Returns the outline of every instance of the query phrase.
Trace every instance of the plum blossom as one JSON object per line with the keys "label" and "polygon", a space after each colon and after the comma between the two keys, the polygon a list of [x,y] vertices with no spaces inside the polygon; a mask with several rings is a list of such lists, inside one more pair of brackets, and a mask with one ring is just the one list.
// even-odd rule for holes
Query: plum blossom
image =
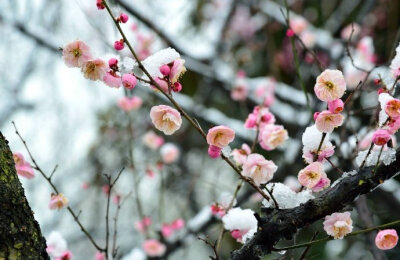
{"label": "plum blossom", "polygon": [[392,99],[387,101],[385,107],[385,111],[388,116],[394,119],[396,119],[400,117],[400,100],[398,99],[394,99],[394,98]]}
{"label": "plum blossom", "polygon": [[329,134],[327,134],[319,150],[318,150],[319,146],[320,142],[322,138],[322,133],[317,129],[316,125],[312,125],[314,126],[307,127],[302,137],[302,142],[304,146],[303,149],[303,154],[302,156],[308,164],[314,162],[314,156],[318,151],[317,162],[323,162],[325,158],[331,157],[334,153],[334,148],[335,148],[329,140]]}
{"label": "plum blossom", "polygon": [[184,65],[185,61],[184,59],[178,58],[172,62],[172,64],[169,76],[171,83],[173,84],[178,81],[178,80],[186,71],[186,69]]}
{"label": "plum blossom", "polygon": [[148,239],[143,243],[142,247],[145,253],[150,257],[159,257],[164,255],[166,251],[166,246],[162,243],[155,239]]}
{"label": "plum blossom", "polygon": [[163,236],[164,237],[166,238],[171,236],[174,232],[179,230],[183,228],[185,224],[184,220],[180,218],[179,218],[169,223],[163,223],[162,225],[161,232]]}
{"label": "plum blossom", "polygon": [[54,260],[71,260],[73,256],[71,251],[67,250],[68,251],[64,251],[59,257],[54,258]]}
{"label": "plum blossom", "polygon": [[334,213],[325,217],[325,221],[323,222],[324,228],[328,235],[332,236],[336,239],[343,239],[343,237],[349,233],[351,233],[353,228],[352,224],[351,213],[349,212],[345,212],[343,213]]}
{"label": "plum blossom", "polygon": [[83,73],[85,78],[89,79],[94,81],[103,79],[107,72],[107,66],[105,62],[103,60],[99,59],[95,59],[85,62],[81,68],[82,73]]}
{"label": "plum blossom", "polygon": [[135,225],[135,229],[139,231],[140,232],[145,233],[148,228],[152,223],[152,219],[149,217],[145,217],[141,220],[136,222]]}
{"label": "plum blossom", "polygon": [[163,145],[160,150],[161,157],[164,163],[169,164],[175,162],[179,159],[180,153],[179,149],[175,144],[171,143],[167,143]]}
{"label": "plum blossom", "polygon": [[242,175],[246,177],[252,178],[256,185],[258,185],[266,183],[272,179],[274,174],[277,170],[277,166],[272,161],[268,160],[266,160],[263,156],[259,154],[254,153],[249,155],[243,165]]}
{"label": "plum blossom", "polygon": [[143,139],[142,139],[144,144],[148,147],[153,150],[155,150],[161,147],[164,143],[164,138],[156,134],[152,131],[149,131],[144,134]]}
{"label": "plum blossom", "polygon": [[251,153],[251,149],[250,148],[247,144],[243,143],[240,149],[233,149],[232,154],[233,158],[237,165],[242,165],[245,161],[247,158],[247,156]]}
{"label": "plum blossom", "polygon": [[308,22],[303,18],[299,16],[297,16],[290,19],[290,20],[289,26],[290,24],[290,29],[296,34],[301,34],[308,26]]}
{"label": "plum blossom", "polygon": [[376,145],[381,146],[386,144],[391,138],[391,134],[386,130],[382,129],[378,129],[378,130],[374,132],[372,138],[372,142]]}
{"label": "plum blossom", "polygon": [[327,178],[326,174],[322,174],[322,176],[317,184],[313,187],[312,186],[312,191],[315,192],[319,192],[330,186],[331,182],[329,178]]}
{"label": "plum blossom", "polygon": [[206,138],[209,145],[209,149],[208,152],[211,158],[218,158],[220,155],[222,147],[223,148],[233,141],[235,137],[235,131],[230,128],[226,126],[220,125],[222,126],[216,126],[208,130],[207,136]]}
{"label": "plum blossom", "polygon": [[67,243],[66,241],[61,234],[57,231],[52,231],[46,239],[47,243],[47,247],[46,250],[50,257],[60,257],[67,249]]}
{"label": "plum blossom", "polygon": [[318,130],[325,133],[331,133],[334,129],[334,128],[338,127],[342,125],[344,119],[343,115],[331,112],[327,110],[320,113],[319,113],[315,122],[315,124]]}
{"label": "plum blossom", "polygon": [[52,209],[59,209],[57,210],[64,208],[68,206],[68,199],[61,193],[57,194],[52,194],[51,197],[49,204],[49,208]]}
{"label": "plum blossom", "polygon": [[101,252],[99,252],[99,251],[95,253],[95,260],[105,260],[105,254]]}
{"label": "plum blossom", "polygon": [[275,118],[273,114],[271,113],[267,107],[265,107],[256,106],[253,110],[248,116],[248,117],[245,122],[245,127],[251,129],[255,129],[258,125],[261,129],[262,128],[266,125],[275,123]]}
{"label": "plum blossom", "polygon": [[342,29],[341,34],[341,38],[344,40],[349,40],[350,36],[351,36],[351,34],[353,39],[358,37],[361,31],[361,26],[356,23],[351,23],[353,24],[349,24]]}
{"label": "plum blossom", "polygon": [[121,83],[121,78],[118,74],[113,71],[110,71],[105,74],[103,78],[103,82],[108,86],[114,88],[118,88],[120,87],[122,82]]}
{"label": "plum blossom", "polygon": [[173,134],[176,131],[181,127],[182,121],[180,113],[175,109],[165,105],[157,105],[159,106],[154,106],[151,108],[150,115],[153,124],[156,128],[164,133],[164,134],[169,135]]}
{"label": "plum blossom", "polygon": [[127,73],[122,76],[122,85],[127,89],[132,89],[136,86],[137,80],[135,76],[131,74]]}
{"label": "plum blossom", "polygon": [[328,102],[328,110],[333,113],[339,113],[343,111],[344,107],[344,103],[341,99],[338,99]]}
{"label": "plum blossom", "polygon": [[262,128],[261,128],[258,139],[259,139],[260,146],[264,149],[269,151],[274,149],[288,139],[288,134],[287,132],[282,125],[267,125]]}
{"label": "plum blossom", "polygon": [[223,224],[225,229],[231,231],[231,235],[240,243],[244,243],[253,237],[254,234],[257,230],[257,221],[254,216],[254,212],[250,209],[234,208],[228,211],[228,212],[222,219]]}
{"label": "plum blossom", "polygon": [[34,171],[33,170],[31,166],[28,162],[26,162],[22,154],[20,153],[13,153],[13,157],[15,164],[17,174],[28,179],[31,179],[35,177]]}
{"label": "plum blossom", "polygon": [[310,189],[311,189],[318,184],[321,179],[321,178],[326,177],[326,173],[324,171],[323,164],[319,162],[313,162],[300,171],[298,175],[298,179],[300,183],[301,184],[306,187]]}
{"label": "plum blossom", "polygon": [[315,93],[319,99],[326,102],[333,101],[342,97],[346,89],[346,83],[343,75],[341,71],[337,70],[333,70],[327,69],[320,74],[317,78],[314,88]]}
{"label": "plum blossom", "polygon": [[393,78],[396,78],[400,76],[400,44],[399,44],[396,49],[396,54],[392,61],[390,65],[391,73],[392,71]]}
{"label": "plum blossom", "polygon": [[398,235],[396,230],[394,229],[386,229],[378,232],[375,239],[375,243],[378,248],[382,250],[388,250],[393,248],[397,245],[398,239]]}
{"label": "plum blossom", "polygon": [[273,78],[267,78],[262,84],[258,85],[254,91],[254,96],[262,102],[265,107],[269,107],[274,103],[275,99],[275,94],[276,80]]}
{"label": "plum blossom", "polygon": [[143,102],[141,98],[136,96],[131,96],[133,97],[123,97],[118,100],[118,107],[119,107],[126,112],[128,112],[134,110],[135,110],[141,107],[142,103]]}
{"label": "plum blossom", "polygon": [[69,67],[81,67],[92,58],[91,57],[90,48],[82,41],[78,40],[68,44],[63,48],[62,53],[65,64]]}
{"label": "plum blossom", "polygon": [[245,75],[244,71],[239,71],[237,74],[237,76],[233,87],[231,91],[231,98],[236,101],[242,101],[246,100],[248,93],[248,86],[245,80]]}

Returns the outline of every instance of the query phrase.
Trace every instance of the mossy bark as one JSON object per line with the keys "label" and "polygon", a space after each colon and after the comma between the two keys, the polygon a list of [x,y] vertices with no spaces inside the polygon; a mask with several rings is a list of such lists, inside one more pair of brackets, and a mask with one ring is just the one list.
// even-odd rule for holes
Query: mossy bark
{"label": "mossy bark", "polygon": [[46,242],[41,233],[39,225],[35,220],[31,209],[25,196],[24,191],[16,173],[13,157],[9,147],[8,142],[0,131],[0,259],[22,259],[49,259],[46,249]]}

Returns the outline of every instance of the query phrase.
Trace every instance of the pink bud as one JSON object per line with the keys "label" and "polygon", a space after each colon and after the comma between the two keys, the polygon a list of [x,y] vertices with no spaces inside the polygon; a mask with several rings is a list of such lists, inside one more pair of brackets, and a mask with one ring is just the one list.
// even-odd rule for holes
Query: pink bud
{"label": "pink bud", "polygon": [[172,87],[172,90],[175,92],[180,92],[182,90],[182,86],[179,82],[175,82]]}
{"label": "pink bud", "polygon": [[384,88],[379,88],[377,92],[378,92],[378,96],[379,95],[383,93],[388,93],[388,90]]}
{"label": "pink bud", "polygon": [[397,233],[395,229],[386,229],[379,232],[378,233],[375,239],[375,243],[378,248],[382,250],[388,250],[393,248],[397,245],[398,241],[398,237]]}
{"label": "pink bud", "polygon": [[328,104],[328,108],[330,112],[335,113],[339,113],[343,111],[344,105],[343,101],[340,99],[335,99],[337,100],[329,101]]}
{"label": "pink bud", "polygon": [[167,224],[163,224],[161,230],[161,232],[164,238],[169,237],[173,234],[173,230],[171,226]]}
{"label": "pink bud", "polygon": [[294,31],[292,29],[288,29],[286,32],[286,36],[289,37],[293,37],[294,35]]}
{"label": "pink bud", "polygon": [[374,144],[380,146],[384,145],[391,139],[391,135],[390,134],[387,130],[382,129],[378,129],[380,130],[375,131],[373,135],[372,140]]}
{"label": "pink bud", "polygon": [[126,23],[128,20],[128,15],[124,13],[121,13],[119,17],[119,19],[122,23]]}
{"label": "pink bud", "polygon": [[162,67],[161,65],[160,72],[165,76],[169,76],[169,75],[171,71],[170,67],[167,65],[163,65]]}
{"label": "pink bud", "polygon": [[99,10],[101,10],[105,8],[105,7],[102,2],[102,0],[96,0],[96,5]]}
{"label": "pink bud", "polygon": [[242,236],[241,232],[239,232],[241,231],[236,229],[231,231],[231,236],[235,239],[240,239]]}
{"label": "pink bud", "polygon": [[122,76],[122,82],[123,86],[127,89],[133,89],[136,85],[137,81],[136,77],[131,74],[127,73]]}
{"label": "pink bud", "polygon": [[313,116],[314,120],[316,120],[320,113],[321,112],[315,112]]}
{"label": "pink bud", "polygon": [[210,145],[208,151],[209,156],[214,159],[219,157],[221,154],[221,148],[213,145]]}
{"label": "pink bud", "polygon": [[183,219],[179,218],[180,219],[177,219],[171,223],[171,227],[175,230],[179,230],[179,229],[183,228],[185,223]]}
{"label": "pink bud", "polygon": [[119,51],[123,49],[124,49],[124,40],[122,39],[118,41],[115,41],[114,46],[115,50]]}
{"label": "pink bud", "polygon": [[110,58],[112,59],[109,59],[108,63],[110,68],[114,66],[118,66],[118,60],[114,58]]}

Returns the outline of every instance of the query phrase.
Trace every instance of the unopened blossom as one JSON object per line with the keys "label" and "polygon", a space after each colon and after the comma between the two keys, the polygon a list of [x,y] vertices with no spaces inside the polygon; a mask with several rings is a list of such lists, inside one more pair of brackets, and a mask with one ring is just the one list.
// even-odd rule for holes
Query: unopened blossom
{"label": "unopened blossom", "polygon": [[180,92],[182,89],[182,84],[180,82],[177,82],[173,83],[173,84],[171,88],[174,92]]}
{"label": "unopened blossom", "polygon": [[118,20],[122,22],[122,23],[126,23],[127,22],[129,18],[127,14],[125,13],[121,13],[119,17],[118,16]]}
{"label": "unopened blossom", "polygon": [[155,150],[161,147],[164,143],[164,139],[163,137],[156,134],[152,131],[149,131],[144,134],[143,139],[142,139],[144,144],[151,149]]}
{"label": "unopened blossom", "polygon": [[315,124],[317,128],[320,132],[327,133],[331,133],[334,129],[334,128],[338,127],[342,125],[344,119],[343,115],[331,112],[327,110],[326,111],[322,111],[317,117]]}
{"label": "unopened blossom", "polygon": [[179,218],[169,223],[164,223],[162,226],[161,231],[162,235],[166,238],[171,236],[174,232],[183,228],[185,224],[184,220],[180,218]]}
{"label": "unopened blossom", "polygon": [[259,137],[259,143],[262,148],[269,151],[274,149],[278,146],[285,142],[288,138],[288,134],[287,132],[282,125],[266,125],[260,130]]}
{"label": "unopened blossom", "polygon": [[352,232],[353,227],[352,225],[352,221],[350,212],[346,212],[342,213],[334,213],[325,217],[325,221],[323,222],[324,228],[328,235],[332,236],[336,239],[343,239],[344,236]]}
{"label": "unopened blossom", "polygon": [[59,256],[61,257],[57,257],[53,259],[55,260],[71,260],[73,256],[71,251],[68,250],[64,252]]}
{"label": "unopened blossom", "polygon": [[237,148],[232,150],[232,154],[233,158],[237,165],[241,165],[246,161],[247,157],[251,152],[251,151],[250,147],[246,144],[242,144],[241,148],[239,149]]}
{"label": "unopened blossom", "polygon": [[275,118],[273,114],[271,113],[267,107],[265,107],[256,106],[253,110],[248,116],[245,123],[245,127],[251,129],[257,128],[257,126],[261,128],[262,128],[266,125],[275,123]]}
{"label": "unopened blossom", "polygon": [[[158,85],[160,88],[162,92],[168,93],[169,89],[168,86],[168,82],[165,80],[157,77],[155,78],[154,79],[154,80]],[[155,86],[151,86],[156,90],[158,89]]]}
{"label": "unopened blossom", "polygon": [[105,260],[105,254],[101,252],[99,252],[99,251],[95,253],[95,260]]}
{"label": "unopened blossom", "polygon": [[168,164],[176,162],[179,158],[180,154],[179,148],[174,144],[172,143],[166,143],[161,147],[160,152],[162,160],[164,163]]}
{"label": "unopened blossom", "polygon": [[340,99],[335,99],[337,100],[329,101],[328,104],[328,110],[333,113],[339,113],[343,111],[344,107],[344,102]]}
{"label": "unopened blossom", "polygon": [[135,110],[141,107],[142,103],[143,102],[141,98],[136,96],[131,96],[133,97],[123,97],[118,100],[118,107],[127,112],[134,110]]}
{"label": "unopened blossom", "polygon": [[135,76],[131,74],[127,73],[122,76],[122,85],[127,89],[132,89],[136,86],[137,82],[137,80]]}
{"label": "unopened blossom", "polygon": [[164,133],[164,134],[169,135],[173,134],[176,131],[181,127],[182,121],[180,113],[175,109],[165,105],[157,105],[159,106],[154,106],[151,108],[150,115],[153,124],[156,128]]}
{"label": "unopened blossom", "polygon": [[398,99],[392,99],[388,101],[387,100],[385,107],[385,111],[388,116],[394,119],[396,119],[400,117],[400,100]]}
{"label": "unopened blossom", "polygon": [[108,86],[114,88],[118,88],[120,87],[122,82],[121,81],[121,77],[117,74],[113,72],[107,72],[104,76],[103,78],[103,82]]}
{"label": "unopened blossom", "polygon": [[145,253],[150,257],[160,257],[164,255],[166,251],[166,246],[162,243],[155,239],[148,239],[143,243],[142,247]]}
{"label": "unopened blossom", "polygon": [[52,194],[51,197],[49,204],[49,208],[52,209],[58,209],[58,210],[68,206],[68,199],[61,193],[57,194]]}
{"label": "unopened blossom", "polygon": [[382,129],[377,129],[373,134],[372,138],[372,142],[376,145],[381,146],[386,144],[391,138],[391,134],[386,130]]}
{"label": "unopened blossom", "polygon": [[96,0],[96,5],[99,10],[105,9],[105,7],[103,3],[103,0]]}
{"label": "unopened blossom", "polygon": [[378,248],[382,250],[388,250],[393,248],[397,245],[398,239],[398,235],[396,230],[394,229],[386,229],[378,232],[375,239],[375,243]]}
{"label": "unopened blossom", "polygon": [[400,76],[400,44],[399,44],[396,49],[396,54],[392,61],[391,60],[390,68],[394,79]]}
{"label": "unopened blossom", "polygon": [[106,75],[107,71],[107,65],[103,60],[99,59],[93,59],[95,60],[90,60],[83,64],[81,68],[82,73],[83,73],[85,78],[95,81],[98,80],[102,80],[105,75]]}
{"label": "unopened blossom", "polygon": [[266,183],[272,179],[275,172],[276,172],[277,168],[277,167],[273,161],[267,160],[261,155],[259,154],[254,153],[249,155],[244,163],[242,168],[242,172],[241,172],[243,176],[252,178],[254,182],[256,185],[260,185]]}
{"label": "unopened blossom", "polygon": [[164,224],[166,223],[162,224],[161,230],[161,234],[162,234],[164,238],[168,238],[168,237],[172,236],[174,230],[172,228],[169,224]]}
{"label": "unopened blossom", "polygon": [[318,76],[314,88],[315,93],[319,99],[326,102],[333,101],[342,97],[346,89],[346,83],[343,75],[341,71],[337,70],[333,70],[327,69]]}
{"label": "unopened blossom", "polygon": [[135,223],[135,229],[136,229],[140,232],[144,233],[152,223],[152,219],[149,217],[144,217],[143,219]]}
{"label": "unopened blossom", "polygon": [[171,70],[170,66],[166,65],[163,65],[160,67],[160,71],[163,76],[169,76],[171,72]]}
{"label": "unopened blossom", "polygon": [[118,51],[119,51],[123,50],[125,46],[124,45],[124,41],[122,38],[121,40],[115,41],[114,44],[114,49]]}
{"label": "unopened blossom", "polygon": [[72,42],[63,47],[62,53],[64,62],[65,62],[68,67],[82,67],[85,63],[91,59],[91,57],[90,48],[82,41],[78,40],[73,42]]}
{"label": "unopened blossom", "polygon": [[319,162],[313,162],[299,172],[298,177],[299,182],[304,186],[310,189],[311,189],[318,184],[322,177],[326,177],[326,173],[324,171],[323,164]]}
{"label": "unopened blossom", "polygon": [[174,59],[170,72],[169,77],[172,84],[178,81],[178,80],[186,71],[186,69],[184,65],[185,62],[186,61],[180,58],[175,60]]}
{"label": "unopened blossom", "polygon": [[254,234],[257,230],[257,220],[254,216],[254,212],[249,209],[233,208],[227,212],[227,213],[222,219],[223,224],[225,229],[231,231],[231,235],[240,243],[244,243],[253,237]]}

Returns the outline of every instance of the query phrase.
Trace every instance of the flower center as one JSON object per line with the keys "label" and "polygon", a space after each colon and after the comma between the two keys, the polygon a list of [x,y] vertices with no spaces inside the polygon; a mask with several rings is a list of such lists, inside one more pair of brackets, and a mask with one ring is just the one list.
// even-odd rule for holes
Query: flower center
{"label": "flower center", "polygon": [[80,57],[82,55],[80,49],[75,49],[72,51],[74,56],[76,57]]}
{"label": "flower center", "polygon": [[310,171],[310,172],[307,173],[307,176],[311,179],[316,179],[318,177],[318,173]]}
{"label": "flower center", "polygon": [[332,90],[334,88],[334,84],[332,82],[328,81],[326,81],[325,84],[328,89]]}

